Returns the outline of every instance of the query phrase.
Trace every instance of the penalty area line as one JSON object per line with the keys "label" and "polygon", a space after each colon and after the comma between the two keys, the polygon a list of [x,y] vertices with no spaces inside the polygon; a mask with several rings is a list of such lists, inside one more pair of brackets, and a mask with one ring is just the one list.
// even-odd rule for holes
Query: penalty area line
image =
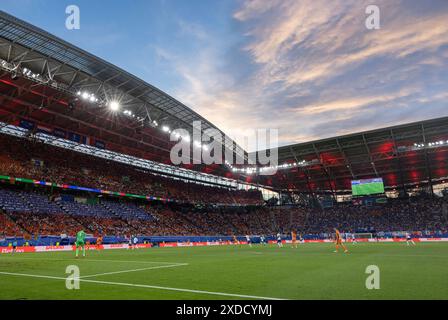
{"label": "penalty area line", "polygon": [[119,271],[110,272],[97,274],[89,275],[85,276],[81,276],[80,279],[83,278],[89,278],[93,277],[109,275],[134,272],[149,270],[167,268],[172,268],[176,267],[187,266],[188,264],[189,263],[184,263],[182,264],[175,264],[159,266],[156,266],[144,268],[135,269]]}
{"label": "penalty area line", "polygon": [[[121,286],[143,288],[170,291],[183,292],[208,295],[223,296],[231,297],[252,299],[261,300],[286,300],[288,299],[279,298],[258,296],[238,294],[208,291],[189,289],[168,287],[148,285],[117,282],[104,281],[83,279],[83,278],[77,279],[81,282],[109,285]],[[68,278],[61,277],[42,275],[37,275],[20,273],[0,272],[0,275],[4,275],[24,277],[39,278],[45,279],[62,280],[66,281]]]}

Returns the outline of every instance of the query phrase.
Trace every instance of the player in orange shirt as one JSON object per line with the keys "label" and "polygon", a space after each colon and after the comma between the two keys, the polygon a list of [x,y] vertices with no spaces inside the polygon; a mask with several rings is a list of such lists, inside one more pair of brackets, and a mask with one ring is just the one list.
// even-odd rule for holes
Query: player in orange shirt
{"label": "player in orange shirt", "polygon": [[345,253],[348,253],[348,251],[344,244],[343,244],[341,235],[340,234],[339,230],[335,228],[335,242],[336,250],[333,252],[337,253],[339,250],[339,246],[343,246],[341,247],[343,248]]}
{"label": "player in orange shirt", "polygon": [[292,231],[291,233],[292,241],[292,246],[290,247],[295,248],[293,247],[297,248],[298,247],[297,242],[297,235],[296,231]]}
{"label": "player in orange shirt", "polygon": [[96,246],[97,250],[100,250],[102,245],[103,239],[101,235],[97,237]]}

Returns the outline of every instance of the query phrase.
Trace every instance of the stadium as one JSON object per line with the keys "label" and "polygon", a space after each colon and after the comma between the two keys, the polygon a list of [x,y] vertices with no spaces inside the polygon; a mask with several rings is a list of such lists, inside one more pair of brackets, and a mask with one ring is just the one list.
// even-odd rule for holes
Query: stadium
{"label": "stadium", "polygon": [[[335,299],[448,299],[448,117],[440,117],[297,143],[264,150],[266,154],[278,154],[274,167],[261,162],[255,151],[246,150],[203,116],[163,91],[134,75],[27,22],[0,11],[0,299],[51,299],[78,300],[95,299],[206,300],[211,299],[264,300]],[[213,130],[225,137],[218,145],[221,163],[205,164],[189,153],[184,163],[172,164],[172,149],[180,141],[202,154],[212,147],[205,142],[194,138],[195,122],[201,122],[203,132]],[[372,265],[381,271],[381,286],[370,288],[366,283]],[[80,272],[74,279],[81,288],[75,291],[65,285],[73,265]]]}

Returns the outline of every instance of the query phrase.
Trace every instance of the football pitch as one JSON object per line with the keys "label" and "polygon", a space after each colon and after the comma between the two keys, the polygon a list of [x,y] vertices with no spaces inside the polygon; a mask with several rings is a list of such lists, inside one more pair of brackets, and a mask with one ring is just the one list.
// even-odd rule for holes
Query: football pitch
{"label": "football pitch", "polygon": [[[282,249],[273,244],[265,247],[255,245],[251,248],[245,245],[236,246],[161,248],[122,250],[88,251],[86,258],[74,259],[74,252],[41,253],[23,254],[19,253],[0,255],[0,299],[206,299],[404,299],[448,299],[448,243],[419,243],[414,247],[401,243],[361,243],[354,245],[348,244],[350,253],[333,253],[333,244],[305,244],[296,249],[286,245]],[[66,268],[71,265],[79,267],[79,289],[69,290],[66,286]],[[372,265],[378,266],[380,288],[368,290],[366,286],[366,268]]]}

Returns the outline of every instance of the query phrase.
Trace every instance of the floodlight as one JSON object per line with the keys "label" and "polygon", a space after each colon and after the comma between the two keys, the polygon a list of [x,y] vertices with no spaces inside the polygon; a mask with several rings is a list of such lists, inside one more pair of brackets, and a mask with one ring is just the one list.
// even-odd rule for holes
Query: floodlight
{"label": "floodlight", "polygon": [[120,105],[117,101],[114,101],[110,102],[109,106],[112,111],[118,111],[120,109]]}

